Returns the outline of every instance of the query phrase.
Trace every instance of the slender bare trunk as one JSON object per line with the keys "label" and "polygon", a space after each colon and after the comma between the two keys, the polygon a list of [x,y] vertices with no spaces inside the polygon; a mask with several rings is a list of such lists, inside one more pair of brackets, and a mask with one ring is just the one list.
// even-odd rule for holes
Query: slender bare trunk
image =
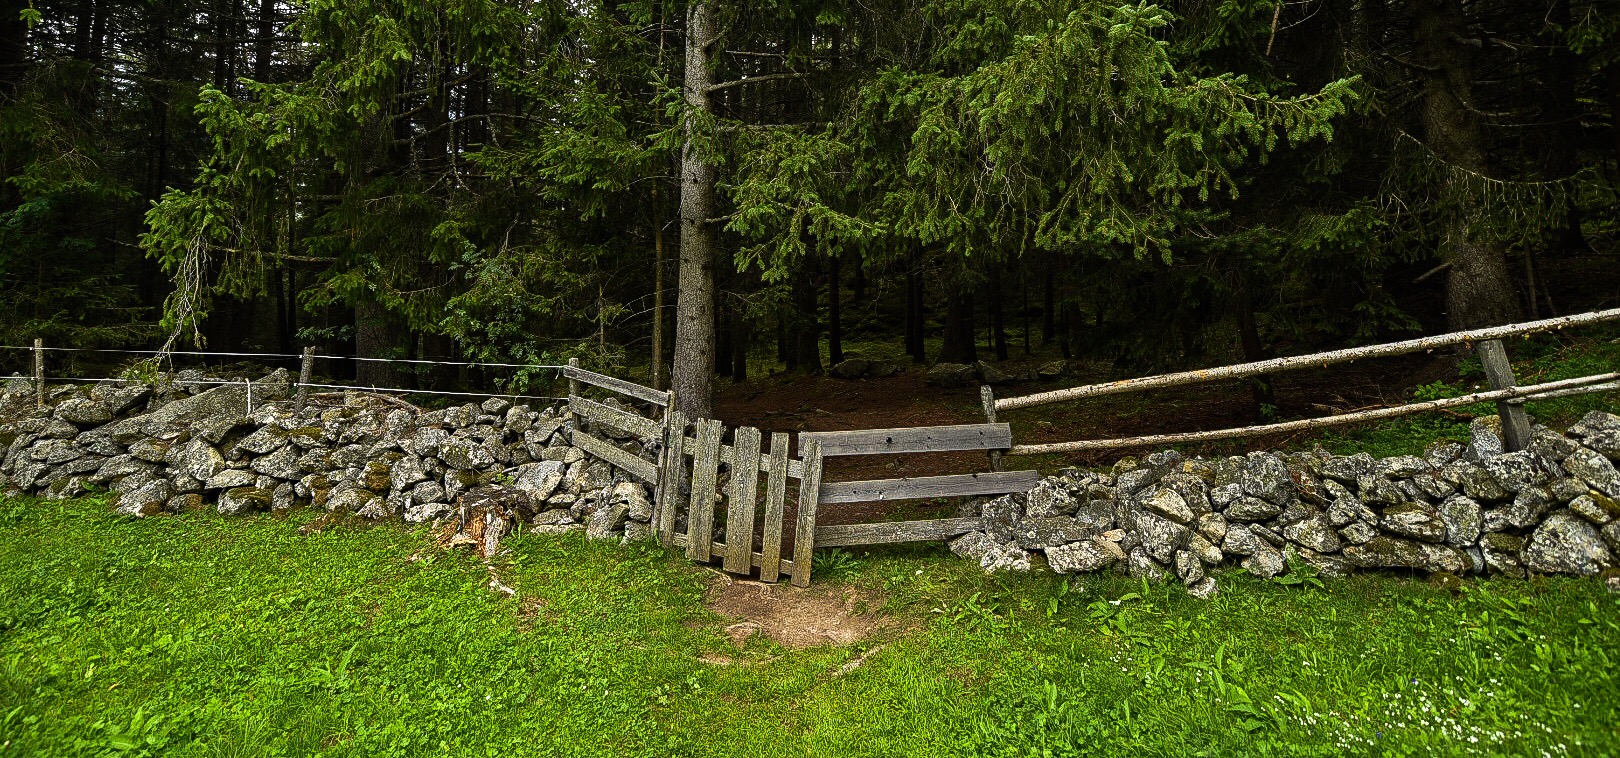
{"label": "slender bare trunk", "polygon": [[672,382],[679,408],[689,418],[712,418],[712,391],[715,362],[714,341],[714,265],[717,243],[715,230],[708,220],[716,216],[716,168],[705,151],[711,148],[700,145],[700,115],[711,111],[707,89],[712,83],[709,45],[717,35],[717,9],[713,0],[698,0],[689,7],[685,46],[684,97],[689,113],[685,121],[685,142],[682,153],[681,231],[675,349]]}

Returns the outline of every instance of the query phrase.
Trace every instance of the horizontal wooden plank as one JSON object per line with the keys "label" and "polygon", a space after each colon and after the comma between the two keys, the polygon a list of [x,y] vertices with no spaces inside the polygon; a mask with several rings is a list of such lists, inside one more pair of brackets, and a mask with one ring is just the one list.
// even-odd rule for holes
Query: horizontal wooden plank
{"label": "horizontal wooden plank", "polygon": [[817,526],[814,544],[816,548],[943,540],[983,528],[983,519],[975,517],[915,521]]}
{"label": "horizontal wooden plank", "polygon": [[1028,491],[1040,481],[1039,471],[997,472],[893,479],[822,483],[819,490],[819,504],[833,504],[1011,493]]}
{"label": "horizontal wooden plank", "polygon": [[583,382],[662,406],[668,405],[669,399],[668,393],[573,366],[563,367],[563,373],[567,378]]}
{"label": "horizontal wooden plank", "polygon": [[[688,543],[688,536],[683,533],[673,534],[673,543],[677,548],[684,549]],[[711,555],[722,555],[726,548],[725,543],[716,541],[711,543]],[[789,559],[780,559],[781,573],[790,574],[794,563]],[[760,552],[753,552],[751,556],[751,566],[757,568],[762,565],[763,557]],[[815,544],[819,547],[821,543],[819,541]],[[774,581],[774,579],[769,579],[765,581]]]}
{"label": "horizontal wooden plank", "polygon": [[605,461],[650,484],[656,484],[658,480],[658,470],[656,464],[643,459],[614,445],[579,430],[574,430],[572,437],[573,444],[589,454]]}
{"label": "horizontal wooden plank", "polygon": [[569,399],[570,411],[594,423],[602,424],[629,433],[647,441],[660,440],[662,431],[662,424],[634,414],[572,394]]}
{"label": "horizontal wooden plank", "polygon": [[823,457],[860,455],[1000,449],[1011,447],[1012,436],[1009,424],[1004,423],[978,424],[825,432],[800,432],[798,439],[799,450],[803,450],[809,439],[821,442]]}

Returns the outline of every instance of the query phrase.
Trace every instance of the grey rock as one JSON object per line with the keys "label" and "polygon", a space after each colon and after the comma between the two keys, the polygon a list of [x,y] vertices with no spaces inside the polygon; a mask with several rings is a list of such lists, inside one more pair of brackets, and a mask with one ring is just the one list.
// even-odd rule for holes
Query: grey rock
{"label": "grey rock", "polygon": [[1276,548],[1262,541],[1257,541],[1258,547],[1254,554],[1243,559],[1239,564],[1248,572],[1263,579],[1275,577],[1283,573],[1287,569],[1283,554]]}
{"label": "grey rock", "polygon": [[90,427],[105,424],[113,420],[114,414],[106,405],[87,397],[78,397],[68,399],[55,407],[53,417],[81,427]]}
{"label": "grey rock", "polygon": [[973,366],[962,364],[941,362],[936,364],[928,370],[925,381],[928,385],[945,388],[954,388],[968,385],[977,379],[977,372]]}
{"label": "grey rock", "polygon": [[508,409],[503,420],[503,427],[508,433],[521,434],[533,425],[534,414],[528,405],[518,404]]}
{"label": "grey rock", "polygon": [[1575,442],[1544,427],[1538,427],[1533,430],[1531,440],[1528,447],[1529,451],[1545,459],[1556,461],[1561,461],[1576,450],[1578,446]]}
{"label": "grey rock", "polygon": [[1216,508],[1224,508],[1243,496],[1241,483],[1233,483],[1213,486],[1210,491],[1211,504]]}
{"label": "grey rock", "polygon": [[1384,475],[1396,479],[1410,478],[1426,472],[1431,468],[1427,461],[1416,456],[1394,456],[1378,461],[1377,470]]}
{"label": "grey rock", "polygon": [[[102,428],[108,434],[116,436],[126,431],[137,431],[171,425],[187,426],[212,417],[240,417],[247,412],[247,387],[243,383],[218,386],[196,395],[165,404],[149,413],[113,422]],[[291,377],[285,369],[278,369],[251,384],[255,404],[286,398]]]}
{"label": "grey rock", "polygon": [[44,438],[67,440],[77,437],[80,433],[80,429],[75,425],[59,419],[49,419],[40,434]]}
{"label": "grey rock", "polygon": [[1319,577],[1331,579],[1338,579],[1349,575],[1355,567],[1350,561],[1338,555],[1323,553],[1306,548],[1290,545],[1284,549],[1285,558],[1291,563],[1298,562],[1314,567]]}
{"label": "grey rock", "polygon": [[598,540],[614,538],[622,531],[629,509],[627,505],[619,504],[597,509],[591,516],[587,523],[586,534],[588,538]]}
{"label": "grey rock", "polygon": [[272,492],[271,503],[271,510],[276,512],[289,510],[295,506],[296,502],[295,485],[291,482],[282,481],[277,483]]}
{"label": "grey rock", "polygon": [[540,512],[534,517],[531,523],[536,526],[553,526],[574,523],[574,519],[570,510],[566,508],[560,508]]}
{"label": "grey rock", "polygon": [[1227,531],[1227,523],[1225,518],[1222,514],[1213,512],[1200,515],[1196,527],[1197,532],[1212,543],[1218,545],[1224,541]]}
{"label": "grey rock", "polygon": [[1286,544],[1285,538],[1277,532],[1264,524],[1251,524],[1250,529],[1257,536],[1274,547],[1281,548]]}
{"label": "grey rock", "polygon": [[1186,585],[1191,586],[1203,580],[1206,576],[1204,565],[1191,551],[1183,550],[1176,553],[1174,559],[1174,565],[1176,574]]}
{"label": "grey rock", "polygon": [[254,472],[242,469],[223,469],[204,483],[204,490],[222,490],[253,486],[258,479]]}
{"label": "grey rock", "polygon": [[223,515],[240,515],[252,512],[269,510],[273,503],[273,493],[256,487],[239,487],[223,491],[219,497],[217,507],[218,512]]}
{"label": "grey rock", "polygon": [[1333,529],[1324,515],[1317,513],[1305,519],[1283,528],[1283,535],[1289,540],[1311,550],[1321,553],[1329,553],[1338,551],[1342,545],[1340,537]]}
{"label": "grey rock", "polygon": [[1407,500],[1405,493],[1388,478],[1381,475],[1366,475],[1357,480],[1357,490],[1359,499],[1366,504],[1389,506],[1399,504]]}
{"label": "grey rock", "polygon": [[1208,566],[1217,566],[1224,560],[1224,556],[1220,549],[1213,543],[1200,534],[1194,534],[1189,538],[1187,549]]}
{"label": "grey rock", "polygon": [[1432,469],[1440,469],[1461,457],[1465,448],[1462,444],[1449,440],[1437,440],[1426,447],[1423,457]]}
{"label": "grey rock", "polygon": [[1049,548],[1045,552],[1048,564],[1053,571],[1061,574],[1097,571],[1125,561],[1126,554],[1113,542],[1098,537],[1081,541]]}
{"label": "grey rock", "polygon": [[1592,410],[1587,413],[1575,424],[1570,427],[1568,431],[1572,435],[1584,438],[1607,432],[1620,432],[1620,416],[1600,410]]}
{"label": "grey rock", "polygon": [[1168,576],[1169,572],[1161,562],[1157,561],[1141,548],[1137,548],[1128,553],[1126,565],[1128,575],[1137,579],[1144,579],[1155,583],[1164,581]]}
{"label": "grey rock", "polygon": [[857,379],[865,376],[870,366],[870,362],[861,358],[850,358],[832,366],[827,370],[830,376],[843,379]]}
{"label": "grey rock", "polygon": [[1576,514],[1598,526],[1603,526],[1620,517],[1620,504],[1613,499],[1599,493],[1589,493],[1576,498],[1569,503],[1569,509]]}
{"label": "grey rock", "polygon": [[626,545],[637,542],[648,542],[653,541],[653,533],[651,525],[641,521],[630,520],[625,522],[621,544]]}
{"label": "grey rock", "polygon": [[494,465],[496,458],[485,445],[461,439],[447,441],[441,446],[438,457],[453,469],[465,471],[482,469]]}
{"label": "grey rock", "polygon": [[987,385],[1001,385],[1013,380],[1014,378],[993,365],[982,360],[977,362],[972,366],[980,382]]}
{"label": "grey rock", "polygon": [[143,438],[129,445],[129,454],[135,458],[154,463],[164,462],[172,444],[166,441],[149,438]]}
{"label": "grey rock", "polygon": [[1197,599],[1204,600],[1208,600],[1218,596],[1219,592],[1218,584],[1214,578],[1206,576],[1202,581],[1187,586],[1187,590],[1189,595]]}
{"label": "grey rock", "polygon": [[1209,487],[1206,481],[1199,476],[1183,471],[1172,471],[1164,476],[1159,482],[1160,486],[1172,490],[1181,497],[1193,514],[1199,515],[1211,512],[1214,508],[1209,498]]}
{"label": "grey rock", "polygon": [[425,523],[441,517],[449,513],[452,507],[447,503],[438,501],[422,501],[409,497],[402,514],[404,520],[409,523]]}
{"label": "grey rock", "polygon": [[1031,569],[1031,554],[1019,548],[1012,542],[995,546],[986,553],[980,560],[981,567],[988,573],[1012,572],[1017,573],[1028,573]]}
{"label": "grey rock", "polygon": [[1461,487],[1466,495],[1480,502],[1491,502],[1509,499],[1513,495],[1496,478],[1483,468],[1466,461],[1459,460],[1448,465],[1441,473],[1442,478]]}
{"label": "grey rock", "polygon": [[959,557],[976,561],[981,559],[988,551],[996,547],[997,543],[984,532],[970,532],[952,540],[948,544],[950,551]]}
{"label": "grey rock", "polygon": [[426,482],[429,478],[421,459],[413,456],[406,456],[392,464],[389,473],[390,489],[395,492],[406,492],[419,483]]}
{"label": "grey rock", "polygon": [[1228,521],[1247,522],[1261,521],[1275,517],[1283,511],[1283,505],[1248,495],[1244,495],[1227,507],[1223,514]]}
{"label": "grey rock", "polygon": [[986,536],[998,545],[1013,541],[1016,537],[1015,525],[1024,518],[1024,505],[1017,496],[1007,495],[984,502],[981,510]]}
{"label": "grey rock", "polygon": [[1564,477],[1553,480],[1547,488],[1553,500],[1560,502],[1567,502],[1586,494],[1591,491],[1584,481],[1571,477]]}
{"label": "grey rock", "polygon": [[1502,487],[1510,493],[1516,494],[1529,487],[1546,484],[1547,476],[1536,463],[1534,455],[1526,450],[1496,455],[1483,461],[1483,467]]}
{"label": "grey rock", "polygon": [[195,492],[183,492],[172,496],[164,505],[164,512],[178,514],[199,511],[206,505],[201,495]]}
{"label": "grey rock", "polygon": [[349,484],[343,483],[332,488],[327,498],[325,506],[331,512],[359,513],[367,507],[372,501],[380,499],[378,495],[366,489]]}
{"label": "grey rock", "polygon": [[1446,499],[1456,493],[1456,486],[1450,483],[1429,474],[1420,474],[1411,478],[1411,483],[1429,499],[1439,501]]}
{"label": "grey rock", "polygon": [[1080,505],[1066,487],[1056,480],[1048,478],[1043,480],[1025,494],[1027,517],[1038,518],[1075,514]]}
{"label": "grey rock", "polygon": [[1454,546],[1463,547],[1476,544],[1483,532],[1483,510],[1479,503],[1462,495],[1455,495],[1440,503],[1437,510],[1446,528],[1446,543]]}
{"label": "grey rock", "polygon": [[1280,505],[1292,501],[1295,495],[1291,476],[1285,463],[1273,453],[1255,452],[1247,455],[1241,471],[1241,482],[1244,494]]}
{"label": "grey rock", "polygon": [[152,395],[152,388],[146,385],[137,383],[118,384],[102,383],[93,387],[90,392],[90,397],[100,403],[114,416],[121,415],[133,409]]}
{"label": "grey rock", "polygon": [[1620,498],[1620,472],[1616,471],[1614,464],[1601,454],[1586,448],[1579,448],[1564,460],[1563,464],[1570,474],[1582,480],[1593,489],[1614,498]]}
{"label": "grey rock", "polygon": [[324,472],[332,468],[330,461],[330,449],[322,447],[315,447],[305,451],[297,458],[297,466],[306,473]]}
{"label": "grey rock", "polygon": [[1166,472],[1160,468],[1150,467],[1145,467],[1123,472],[1117,476],[1115,489],[1117,497],[1129,497],[1134,495],[1163,478]]}
{"label": "grey rock", "polygon": [[1601,536],[1607,544],[1613,554],[1620,555],[1620,518],[1604,526],[1600,531]]}
{"label": "grey rock", "polygon": [[1470,442],[1466,452],[1476,460],[1483,462],[1504,453],[1505,447],[1500,430],[1501,422],[1497,415],[1475,418],[1470,426]]}
{"label": "grey rock", "polygon": [[653,504],[642,484],[632,481],[624,481],[614,485],[609,501],[613,504],[623,504],[628,508],[627,517],[630,521],[646,522],[650,520],[653,512]]}
{"label": "grey rock", "polygon": [[1036,369],[1036,378],[1043,381],[1048,381],[1055,380],[1062,377],[1067,369],[1067,362],[1060,360],[1050,362],[1043,364]]}
{"label": "grey rock", "polygon": [[404,441],[410,452],[421,457],[437,457],[443,444],[451,439],[449,432],[437,427],[424,427],[418,429]]}
{"label": "grey rock", "polygon": [[444,502],[449,499],[442,485],[436,481],[429,480],[418,483],[408,493],[413,502],[423,503]]}
{"label": "grey rock", "polygon": [[1360,478],[1374,473],[1376,466],[1374,459],[1366,453],[1359,453],[1352,456],[1331,458],[1321,464],[1321,474],[1340,483],[1352,485],[1357,483]]}
{"label": "grey rock", "polygon": [[125,476],[138,475],[149,478],[156,474],[158,467],[153,463],[137,459],[132,455],[124,455],[106,459],[98,470],[96,478],[105,483]]}
{"label": "grey rock", "polygon": [[175,494],[171,485],[164,479],[146,479],[120,493],[115,505],[115,512],[120,515],[140,517],[155,515],[162,512],[168,501]]}
{"label": "grey rock", "polygon": [[490,397],[483,402],[479,407],[485,413],[495,416],[503,416],[511,406],[511,402],[499,397]]}
{"label": "grey rock", "polygon": [[254,459],[250,466],[253,471],[266,476],[289,481],[296,481],[306,474],[298,464],[298,451],[295,447],[285,446],[270,454]]}
{"label": "grey rock", "polygon": [[195,438],[179,447],[172,448],[166,460],[176,469],[202,481],[207,481],[220,471],[226,468],[225,461],[218,451],[204,440],[199,438]]}
{"label": "grey rock", "polygon": [[553,446],[545,449],[541,456],[542,461],[558,462],[568,465],[572,465],[582,460],[586,457],[582,449],[566,446]]}
{"label": "grey rock", "polygon": [[1374,568],[1412,568],[1431,572],[1444,571],[1461,574],[1467,566],[1463,552],[1452,547],[1385,536],[1379,536],[1363,544],[1346,546],[1343,551],[1344,557],[1357,567]]}
{"label": "grey rock", "polygon": [[1147,491],[1138,496],[1138,503],[1144,508],[1179,524],[1186,525],[1193,522],[1195,515],[1183,497],[1171,488],[1160,486]]}
{"label": "grey rock", "polygon": [[1162,564],[1169,564],[1173,559],[1175,551],[1186,546],[1191,533],[1187,527],[1148,511],[1141,511],[1134,514],[1134,531],[1142,546],[1154,560]]}
{"label": "grey rock", "polygon": [[35,443],[29,455],[36,460],[44,462],[48,466],[58,466],[78,458],[84,455],[84,450],[74,442],[68,439],[45,439]]}
{"label": "grey rock", "polygon": [[1377,521],[1377,515],[1356,497],[1347,493],[1334,499],[1330,504],[1325,513],[1330,524],[1336,527],[1341,527],[1356,521],[1364,521],[1373,522]]}
{"label": "grey rock", "polygon": [[1614,563],[1613,556],[1597,530],[1591,523],[1567,510],[1560,510],[1549,515],[1534,532],[1520,557],[1529,569],[1543,573],[1562,573],[1583,576],[1595,575]]}
{"label": "grey rock", "polygon": [[1102,531],[1081,522],[1072,517],[1055,516],[1039,518],[1025,518],[1014,526],[1015,541],[1020,548],[1027,550],[1045,549],[1098,536]]}
{"label": "grey rock", "polygon": [[1252,531],[1248,525],[1239,523],[1229,525],[1224,540],[1221,544],[1222,553],[1246,556],[1251,556],[1262,549],[1263,543]]}
{"label": "grey rock", "polygon": [[288,442],[289,436],[286,430],[276,426],[264,426],[240,440],[235,447],[237,451],[255,455],[264,455],[282,449]]}
{"label": "grey rock", "polygon": [[1380,528],[1390,533],[1431,543],[1444,542],[1447,536],[1446,524],[1438,512],[1427,506],[1416,503],[1404,503],[1385,509],[1379,523]]}

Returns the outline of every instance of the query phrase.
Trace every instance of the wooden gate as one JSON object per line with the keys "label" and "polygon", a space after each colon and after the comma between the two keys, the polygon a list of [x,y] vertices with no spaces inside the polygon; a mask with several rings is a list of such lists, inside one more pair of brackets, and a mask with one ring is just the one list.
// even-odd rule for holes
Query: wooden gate
{"label": "wooden gate", "polygon": [[[725,572],[747,576],[757,567],[761,581],[774,582],[785,572],[796,587],[809,585],[821,473],[820,443],[805,443],[798,458],[793,458],[788,433],[772,433],[768,451],[763,451],[761,430],[750,427],[736,427],[731,445],[721,445],[725,430],[719,420],[698,419],[689,436],[687,419],[678,411],[673,411],[667,427],[654,520],[654,534],[664,545],[684,548],[689,559],[698,562],[720,561]],[[794,480],[798,480],[794,527],[790,536],[783,530]],[[718,489],[721,464],[726,466],[731,476],[723,494]],[[716,521],[724,517],[724,541],[715,541]],[[685,531],[676,531],[680,514],[685,515]],[[791,558],[783,555],[786,544],[792,544]],[[761,475],[765,494],[760,497]]]}

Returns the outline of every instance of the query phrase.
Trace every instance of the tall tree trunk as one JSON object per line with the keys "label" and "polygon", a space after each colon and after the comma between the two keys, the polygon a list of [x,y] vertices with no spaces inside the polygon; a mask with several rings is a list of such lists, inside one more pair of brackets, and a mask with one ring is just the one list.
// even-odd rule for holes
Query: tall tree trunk
{"label": "tall tree trunk", "polygon": [[906,330],[906,350],[914,364],[922,364],[927,362],[925,343],[926,332],[923,278],[921,268],[920,254],[914,249],[909,256],[906,268],[906,291],[907,295],[905,320]]}
{"label": "tall tree trunk", "polygon": [[977,349],[974,325],[974,306],[972,292],[963,288],[948,299],[944,341],[938,358],[942,362],[969,364],[977,361]]}
{"label": "tall tree trunk", "polygon": [[996,262],[991,264],[989,313],[992,338],[992,346],[997,361],[1004,361],[1008,359],[1008,340],[1005,327],[1004,289],[1002,279],[1002,266]]}
{"label": "tall tree trunk", "polygon": [[795,354],[794,369],[807,373],[819,373],[822,369],[820,346],[820,325],[818,309],[818,297],[821,277],[819,256],[812,254],[805,257],[801,262],[801,271],[793,282],[793,303],[794,307],[791,351]]}
{"label": "tall tree trunk", "polygon": [[[355,326],[355,356],[363,358],[378,358],[391,357],[390,353],[396,348],[396,335],[383,306],[371,299],[363,299],[356,303],[354,308]],[[394,375],[391,364],[373,361],[357,361],[355,369],[356,382],[361,385],[384,387],[393,386],[390,382]]]}
{"label": "tall tree trunk", "polygon": [[681,237],[675,348],[672,386],[677,395],[678,408],[690,418],[712,418],[712,391],[715,363],[714,340],[714,266],[718,242],[716,232],[709,220],[715,217],[717,168],[699,145],[701,135],[696,132],[712,113],[707,89],[712,83],[710,44],[715,42],[718,34],[718,9],[715,0],[696,0],[689,6],[686,33],[683,95],[690,114],[684,122],[685,138],[682,152]]}
{"label": "tall tree trunk", "polygon": [[1448,272],[1446,297],[1448,325],[1457,330],[1509,323],[1518,319],[1521,311],[1509,277],[1504,252],[1497,243],[1475,237],[1474,224],[1481,211],[1466,173],[1487,174],[1487,150],[1482,126],[1473,97],[1475,45],[1469,34],[1461,0],[1417,0],[1413,5],[1415,12],[1414,43],[1422,64],[1422,114],[1428,146],[1453,171],[1446,190],[1448,210],[1444,215],[1440,232],[1440,256],[1452,265]]}
{"label": "tall tree trunk", "polygon": [[650,378],[653,389],[664,389],[664,347],[665,265],[663,225],[658,182],[654,181],[652,189],[652,201],[651,205],[655,260],[651,355],[650,360]]}
{"label": "tall tree trunk", "polygon": [[[1546,181],[1565,181],[1580,169],[1578,151],[1582,143],[1581,107],[1576,88],[1581,62],[1562,37],[1573,25],[1569,0],[1554,0],[1544,17],[1548,24],[1541,35],[1547,47],[1538,89],[1541,101],[1541,118],[1543,133],[1541,162],[1543,176]],[[1575,253],[1590,250],[1581,228],[1581,218],[1575,191],[1567,192],[1564,216],[1548,232],[1548,248],[1552,253]],[[1534,316],[1536,298],[1534,287],[1527,281],[1528,299]]]}
{"label": "tall tree trunk", "polygon": [[260,0],[257,27],[255,38],[254,80],[263,83],[270,82],[272,57],[274,52],[275,14],[275,0]]}
{"label": "tall tree trunk", "polygon": [[829,256],[828,267],[828,337],[829,365],[836,365],[844,361],[842,346],[841,292],[841,255],[834,253]]}
{"label": "tall tree trunk", "polygon": [[22,12],[30,6],[27,0],[0,0],[0,97],[9,97],[15,94],[18,84],[23,78],[28,60],[27,40],[28,30],[26,22],[21,19]]}

